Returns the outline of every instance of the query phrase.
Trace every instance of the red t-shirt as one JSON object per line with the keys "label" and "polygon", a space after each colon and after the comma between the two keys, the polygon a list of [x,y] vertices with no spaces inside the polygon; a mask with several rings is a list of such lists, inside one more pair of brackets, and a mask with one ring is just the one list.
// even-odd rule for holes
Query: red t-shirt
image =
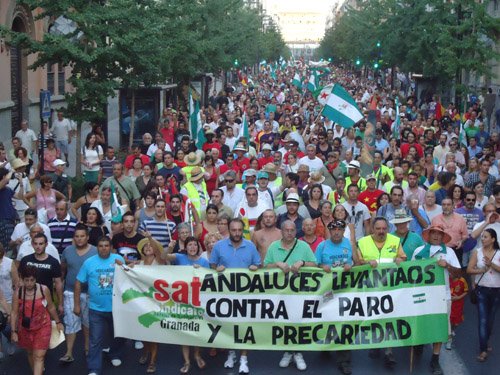
{"label": "red t-shirt", "polygon": [[375,212],[377,209],[377,201],[378,197],[384,192],[381,190],[377,189],[372,192],[367,189],[358,195],[358,201],[366,205],[368,208],[370,212]]}
{"label": "red t-shirt", "polygon": [[171,128],[161,128],[160,131],[161,135],[162,133],[163,138],[167,144],[171,147],[172,151],[174,148],[174,141],[175,137],[174,134],[174,130],[171,126]]}
{"label": "red t-shirt", "polygon": [[[127,169],[132,169],[134,159],[138,156],[134,155],[128,155],[125,160],[124,167]],[[150,158],[149,156],[142,154],[141,153],[140,157],[142,161],[143,165],[149,164],[151,159]]]}
{"label": "red t-shirt", "polygon": [[408,154],[411,146],[415,146],[415,147],[420,158],[424,157],[423,150],[420,144],[415,143],[410,145],[409,143],[403,143],[401,146],[401,154],[404,159]]}
{"label": "red t-shirt", "polygon": [[230,167],[226,164],[222,165],[219,169],[221,175],[222,175],[226,172],[230,170],[232,170],[236,172],[236,173],[240,173],[240,168],[234,162],[232,167]]}
{"label": "red t-shirt", "polygon": [[250,159],[245,157],[241,158],[243,159],[237,159],[234,161],[240,169],[242,171],[244,171],[250,168]]}
{"label": "red t-shirt", "polygon": [[259,169],[262,169],[264,166],[265,165],[269,163],[273,163],[274,162],[274,158],[271,156],[266,158],[266,157],[259,158],[258,161]]}
{"label": "red t-shirt", "polygon": [[221,147],[219,143],[218,142],[215,142],[211,143],[205,143],[202,147],[203,152],[210,151],[214,148],[218,149],[219,153],[221,153]]}
{"label": "red t-shirt", "polygon": [[[289,151],[288,152],[287,151],[283,157],[283,160],[284,164],[288,164],[288,156],[293,152]],[[299,151],[295,154],[297,159],[297,160],[305,156],[305,153]]]}

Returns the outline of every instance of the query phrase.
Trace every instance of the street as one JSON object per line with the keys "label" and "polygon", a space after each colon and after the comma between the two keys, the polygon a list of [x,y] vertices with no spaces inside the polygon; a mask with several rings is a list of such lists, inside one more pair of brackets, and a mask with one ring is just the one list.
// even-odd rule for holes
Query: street
{"label": "street", "polygon": [[[465,322],[458,328],[453,349],[449,351],[443,348],[441,354],[441,364],[445,374],[460,375],[472,374],[477,375],[489,375],[498,373],[499,360],[498,353],[500,347],[499,324],[498,316],[495,326],[496,330],[491,344],[493,351],[487,361],[483,363],[477,362],[478,346],[477,323],[475,307],[467,301],[465,311]],[[406,348],[401,348],[394,351],[398,363],[392,371],[384,367],[382,358],[374,360],[368,357],[368,351],[354,351],[352,365],[354,374],[405,374],[410,373],[410,350]],[[64,354],[65,344],[61,345],[57,348],[48,352],[46,359],[46,374],[50,375],[67,374],[70,370],[72,375],[83,375],[87,374],[86,364],[84,359],[82,338],[79,334],[77,341],[75,354],[75,363],[60,365],[57,360]],[[255,351],[249,353],[249,366],[252,374],[267,374],[274,373],[285,374],[300,373],[292,364],[289,369],[281,369],[278,365],[282,355],[280,351]],[[140,374],[146,372],[146,366],[141,366],[138,362],[141,353],[133,348],[133,344],[130,340],[127,344],[126,355],[121,366],[114,369],[109,361],[104,360],[104,373],[108,375]],[[157,373],[166,374],[173,374],[178,372],[183,363],[180,347],[173,345],[160,345],[157,366]],[[340,374],[336,368],[335,353],[304,352],[304,358],[308,366],[307,374],[324,374],[326,369],[332,369],[333,373]],[[19,350],[12,356],[6,356],[0,364],[0,375],[26,375],[30,373],[26,355],[23,351]],[[204,356],[207,362],[207,368],[203,370],[197,369],[193,360],[191,373],[198,374],[237,374],[238,364],[232,370],[222,368],[226,357],[226,353],[220,353],[214,358],[210,358],[206,350]],[[422,356],[415,358],[413,374],[429,374],[429,361],[431,353],[431,346],[427,345]]]}

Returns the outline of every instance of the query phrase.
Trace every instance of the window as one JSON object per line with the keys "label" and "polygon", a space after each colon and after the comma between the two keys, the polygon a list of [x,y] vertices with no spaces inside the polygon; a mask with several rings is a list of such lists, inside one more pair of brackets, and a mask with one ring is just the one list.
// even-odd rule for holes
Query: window
{"label": "window", "polygon": [[65,93],[65,68],[62,64],[58,64],[58,94],[60,95],[64,95]]}
{"label": "window", "polygon": [[54,94],[55,85],[54,76],[54,68],[55,70],[54,64],[48,63],[47,66],[47,89],[53,96]]}

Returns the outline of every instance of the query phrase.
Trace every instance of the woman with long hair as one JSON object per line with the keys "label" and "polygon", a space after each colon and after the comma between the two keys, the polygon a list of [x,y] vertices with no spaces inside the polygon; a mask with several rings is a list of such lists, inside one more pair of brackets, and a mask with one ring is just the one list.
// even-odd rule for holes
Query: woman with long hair
{"label": "woman with long hair", "polygon": [[496,230],[489,228],[484,230],[481,236],[481,246],[474,250],[469,261],[467,269],[468,274],[474,275],[474,280],[473,285],[477,295],[478,323],[480,353],[477,357],[477,361],[484,362],[487,358],[491,349],[489,345],[494,324],[495,316],[497,310],[500,305],[500,250]]}
{"label": "woman with long hair", "polygon": [[[196,268],[202,267],[209,269],[210,267],[208,260],[202,256],[202,249],[200,244],[196,237],[190,236],[185,239],[185,245],[186,253],[184,254],[179,253],[175,254],[172,254],[173,249],[170,245],[167,249],[166,260],[170,262],[173,265],[192,266]],[[180,371],[183,375],[189,372],[191,367],[190,356],[190,346],[182,345],[182,353],[184,361],[184,364]],[[199,369],[202,369],[206,367],[206,363],[201,356],[199,347],[193,347],[195,361]]]}
{"label": "woman with long hair", "polygon": [[321,184],[315,184],[310,187],[308,192],[309,200],[304,204],[306,207],[312,219],[315,219],[321,216],[322,214],[320,206],[321,201],[323,198],[323,189]]}
{"label": "woman with long hair", "polygon": [[195,236],[199,239],[202,244],[205,236],[209,233],[214,233],[218,231],[217,223],[217,219],[219,212],[219,210],[217,206],[213,204],[208,204],[205,212],[206,214],[204,220],[195,229]]}
{"label": "woman with long hair", "polygon": [[456,209],[462,207],[464,202],[465,196],[465,190],[459,185],[455,184],[449,188],[448,191],[448,197],[452,199],[453,204],[453,208]]}
{"label": "woman with long hair", "polygon": [[476,195],[476,208],[482,209],[488,202],[490,200],[484,194],[484,184],[480,181],[478,181],[473,184],[472,188]]}
{"label": "woman with long hair", "polygon": [[149,190],[152,185],[154,180],[153,177],[153,170],[151,166],[152,165],[147,164],[142,167],[142,174],[136,178],[135,183],[141,195],[141,196],[145,196],[146,192]]}
{"label": "woman with long hair", "polygon": [[56,323],[58,331],[63,331],[64,327],[58,315],[51,297],[51,291],[44,285],[37,283],[36,277],[38,270],[36,267],[28,265],[20,270],[22,285],[18,290],[18,292],[13,294],[11,322],[12,326],[11,340],[22,348],[26,349],[30,366],[34,375],[42,375],[44,371],[44,359],[49,346],[52,328],[51,323],[51,317]]}
{"label": "woman with long hair", "polygon": [[109,238],[109,232],[108,228],[104,224],[103,217],[101,213],[98,209],[94,207],[90,207],[87,211],[86,216],[83,218],[83,222],[86,226],[87,224],[89,237],[88,243],[96,247],[100,238],[104,236]]}
{"label": "woman with long hair", "polygon": [[316,236],[321,237],[327,239],[329,238],[329,232],[327,228],[328,224],[334,220],[333,215],[332,203],[327,200],[322,200],[319,207],[321,215],[314,220],[316,227],[315,232]]}
{"label": "woman with long hair", "polygon": [[[93,202],[99,199],[99,183],[90,181],[92,182],[86,182],[84,186],[84,195],[81,197],[72,205],[71,210],[72,213],[77,220],[81,221],[81,218],[86,217],[86,213],[89,208]],[[79,214],[78,209],[81,209]]]}
{"label": "woman with long hair", "polygon": [[206,184],[207,192],[210,197],[213,191],[218,188],[219,174],[220,176],[219,169],[215,164],[214,158],[210,155],[206,155],[204,159],[204,166],[205,172],[204,176]]}
{"label": "woman with long hair", "polygon": [[102,159],[104,155],[102,147],[98,144],[97,140],[96,135],[91,132],[87,135],[84,146],[81,151],[80,162],[81,162],[84,176],[86,182],[92,181],[97,182],[100,169],[100,164]]}

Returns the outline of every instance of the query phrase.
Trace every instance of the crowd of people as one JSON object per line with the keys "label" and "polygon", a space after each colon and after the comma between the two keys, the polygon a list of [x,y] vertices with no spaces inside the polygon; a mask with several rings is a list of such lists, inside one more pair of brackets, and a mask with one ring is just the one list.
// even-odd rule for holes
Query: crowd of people
{"label": "crowd of people", "polygon": [[[320,267],[326,272],[347,272],[358,265],[407,262],[434,257],[445,271],[450,319],[448,349],[452,349],[454,332],[462,321],[466,294],[473,289],[477,299],[479,347],[478,361],[484,362],[492,352],[489,343],[496,311],[500,303],[500,257],[498,241],[500,230],[499,134],[478,97],[462,114],[452,102],[445,107],[437,96],[418,98],[414,92],[391,91],[384,79],[368,79],[338,67],[323,70],[322,84],[339,83],[353,96],[365,118],[349,129],[322,115],[318,100],[304,87],[292,86],[292,77],[304,67],[290,66],[285,69],[262,68],[254,78],[256,85],[229,85],[211,96],[201,115],[206,142],[199,149],[189,130],[188,114],[170,106],[164,109],[155,134],[143,134],[141,143],[132,146],[123,161],[107,142],[100,126],[95,125],[78,153],[85,181],[84,194],[74,197],[70,178],[66,175],[68,148],[74,130],[60,112],[52,127],[42,123],[43,136],[36,136],[25,121],[12,141],[12,147],[0,147],[0,308],[8,322],[2,331],[10,341],[7,351],[12,355],[14,343],[27,350],[33,374],[41,374],[50,336],[50,318],[66,333],[66,351],[60,362],[72,363],[76,334],[82,330],[89,375],[102,374],[102,349],[115,367],[122,364],[125,339],[115,338],[107,348],[104,338],[107,330],[113,335],[112,287],[115,265],[179,265],[212,268],[221,273],[227,268],[275,268],[285,272],[299,272],[302,267]],[[143,353],[137,358],[149,374],[156,371],[158,343],[135,341],[134,346]],[[292,362],[301,371],[308,366],[301,352],[285,352],[278,366],[287,368]],[[350,351],[337,351],[337,364],[343,375],[352,373]],[[439,358],[442,343],[433,343],[430,363],[432,374],[442,374]],[[181,374],[191,371],[191,350],[183,346]],[[249,373],[248,351],[240,351],[239,373]],[[207,366],[200,348],[193,348],[194,361],[200,369]],[[390,347],[383,350],[385,364],[392,368],[397,361]],[[236,352],[230,349],[224,367],[233,368],[237,361]],[[247,117],[249,137],[240,136]],[[370,350],[370,358],[380,357],[380,350]]]}

